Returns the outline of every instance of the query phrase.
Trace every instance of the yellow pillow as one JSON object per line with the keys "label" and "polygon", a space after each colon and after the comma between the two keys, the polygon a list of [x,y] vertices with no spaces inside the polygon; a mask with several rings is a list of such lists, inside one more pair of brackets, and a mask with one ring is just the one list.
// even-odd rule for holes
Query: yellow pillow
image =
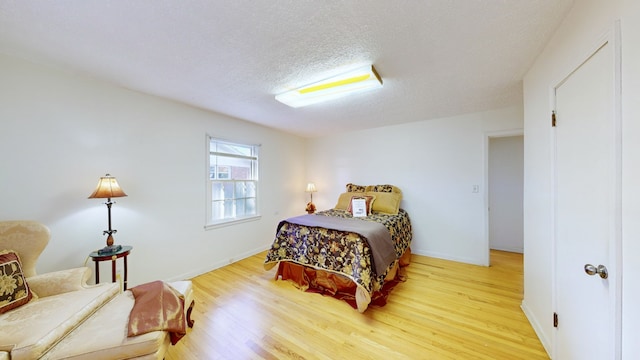
{"label": "yellow pillow", "polygon": [[376,212],[395,215],[398,214],[401,200],[402,200],[402,194],[398,193],[390,192],[367,192],[366,195],[371,195],[375,196],[375,200],[372,205],[372,210]]}
{"label": "yellow pillow", "polygon": [[337,209],[343,210],[347,210],[350,205],[351,199],[354,196],[363,196],[366,194],[362,192],[346,192],[341,194],[340,195],[338,201],[338,202],[334,208]]}

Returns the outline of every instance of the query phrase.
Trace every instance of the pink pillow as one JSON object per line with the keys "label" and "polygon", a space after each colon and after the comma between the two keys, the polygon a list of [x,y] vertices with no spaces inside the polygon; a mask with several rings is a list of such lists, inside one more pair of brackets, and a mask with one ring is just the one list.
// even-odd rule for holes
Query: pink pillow
{"label": "pink pillow", "polygon": [[371,195],[367,195],[363,196],[352,196],[350,201],[349,202],[348,208],[347,210],[353,215],[352,203],[354,199],[364,199],[366,202],[366,216],[371,215],[372,208],[372,204],[375,200],[375,196]]}

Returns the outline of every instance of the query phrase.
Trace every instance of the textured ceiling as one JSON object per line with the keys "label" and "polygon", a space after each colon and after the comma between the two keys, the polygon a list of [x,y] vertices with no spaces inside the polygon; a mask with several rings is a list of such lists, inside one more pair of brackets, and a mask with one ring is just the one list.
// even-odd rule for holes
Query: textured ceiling
{"label": "textured ceiling", "polygon": [[[127,88],[168,98],[307,137],[424,120],[510,106],[522,101],[521,79],[570,8],[574,0],[454,0],[394,1],[216,0],[138,0],[134,1],[40,0],[0,0],[0,52],[117,84]],[[346,69],[369,63],[373,63],[385,82],[382,89],[312,106],[294,109],[277,102],[274,96],[288,89],[326,78],[335,69]]]}

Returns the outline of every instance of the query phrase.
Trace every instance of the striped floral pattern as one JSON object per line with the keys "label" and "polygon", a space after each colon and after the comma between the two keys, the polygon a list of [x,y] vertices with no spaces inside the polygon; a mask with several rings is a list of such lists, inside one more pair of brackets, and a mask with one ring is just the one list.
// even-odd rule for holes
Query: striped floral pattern
{"label": "striped floral pattern", "polygon": [[389,193],[393,192],[395,186],[386,184],[387,185],[375,185],[367,187],[367,191],[372,192],[385,192]]}
{"label": "striped floral pattern", "polygon": [[359,192],[361,193],[365,192],[366,186],[353,184],[352,183],[348,183],[346,186],[346,192]]}

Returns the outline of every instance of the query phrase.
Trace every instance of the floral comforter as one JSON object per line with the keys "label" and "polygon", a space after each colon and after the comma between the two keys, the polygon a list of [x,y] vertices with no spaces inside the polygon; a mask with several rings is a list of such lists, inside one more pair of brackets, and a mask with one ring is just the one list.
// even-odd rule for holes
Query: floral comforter
{"label": "floral comforter", "polygon": [[[371,249],[366,239],[357,234],[343,231],[318,227],[312,227],[284,222],[277,233],[274,241],[266,256],[264,267],[268,270],[281,261],[288,261],[315,268],[344,275],[349,278],[369,293],[381,288],[383,284],[388,271],[392,268],[395,262],[389,264],[386,272],[378,275],[372,267]],[[359,219],[363,221],[374,221],[382,224],[388,229],[394,244],[397,260],[409,248],[412,238],[412,230],[410,220],[406,211],[400,209],[398,215],[391,215],[376,213]],[[351,213],[343,210],[332,209],[315,213],[319,216],[331,216],[351,218]]]}

